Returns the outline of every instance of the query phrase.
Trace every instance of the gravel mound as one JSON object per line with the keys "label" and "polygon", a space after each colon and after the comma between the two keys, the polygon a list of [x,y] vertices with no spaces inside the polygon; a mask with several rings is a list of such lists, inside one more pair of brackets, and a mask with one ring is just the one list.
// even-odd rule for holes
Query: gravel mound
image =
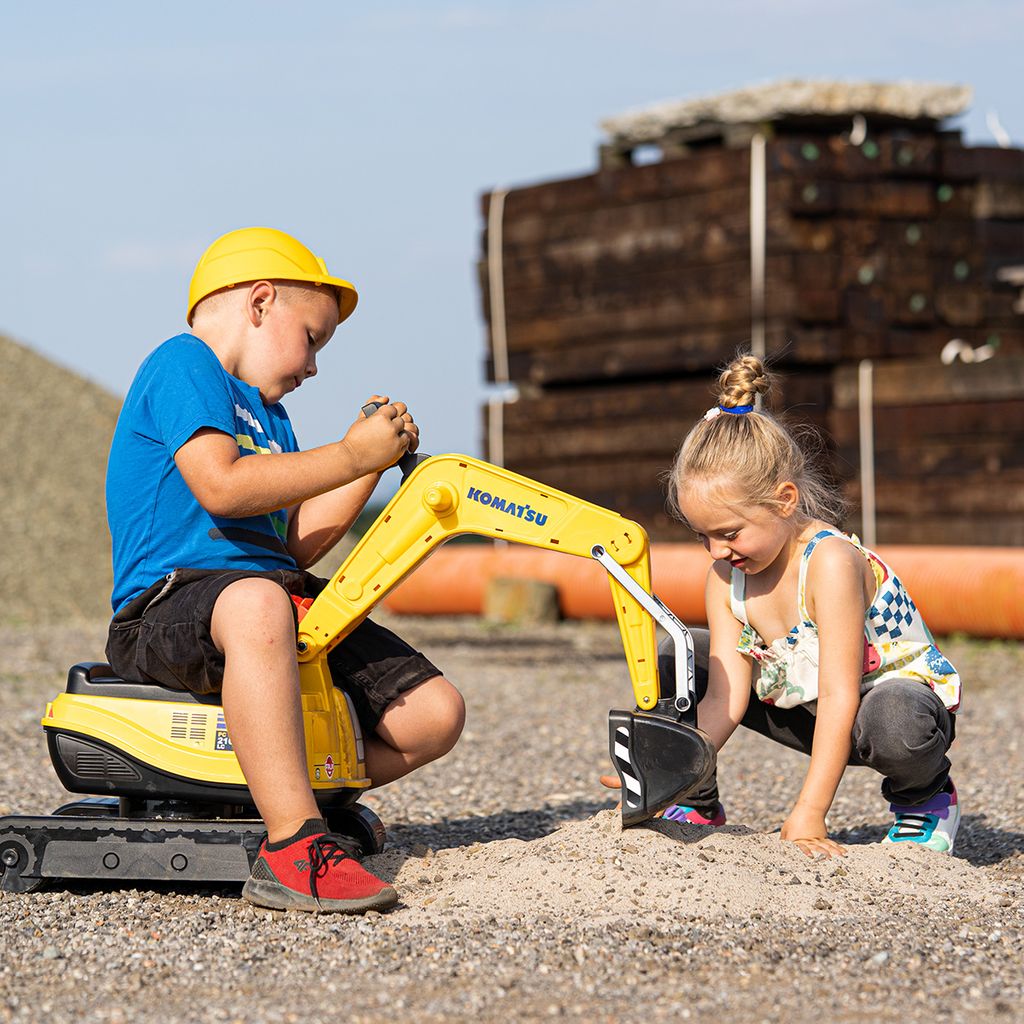
{"label": "gravel mound", "polygon": [[0,478],[4,483],[0,514],[0,532],[5,540],[0,550],[0,622],[54,621],[108,614],[112,579],[110,544],[105,515],[104,480],[109,447],[121,401],[97,385],[0,335],[0,376],[5,381],[4,414],[0,421]]}

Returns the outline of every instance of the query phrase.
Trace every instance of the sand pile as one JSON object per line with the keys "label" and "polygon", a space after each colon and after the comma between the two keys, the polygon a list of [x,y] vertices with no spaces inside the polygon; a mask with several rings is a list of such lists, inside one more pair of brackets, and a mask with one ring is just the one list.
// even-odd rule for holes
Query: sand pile
{"label": "sand pile", "polygon": [[[868,845],[849,847],[846,858],[810,859],[775,836],[735,825],[718,829],[661,821],[623,831],[617,811],[605,810],[586,820],[567,823],[548,836],[530,841],[508,839],[456,849],[431,850],[422,846],[385,853],[366,862],[371,871],[394,881],[403,898],[404,914],[468,922],[493,917],[577,916],[584,907],[590,924],[599,928],[634,916],[654,926],[682,915],[800,917],[826,911],[831,916],[884,917],[904,899],[934,901],[962,888],[984,885],[978,870],[965,861],[903,846]],[[990,891],[993,901],[1001,897],[998,890]]]}

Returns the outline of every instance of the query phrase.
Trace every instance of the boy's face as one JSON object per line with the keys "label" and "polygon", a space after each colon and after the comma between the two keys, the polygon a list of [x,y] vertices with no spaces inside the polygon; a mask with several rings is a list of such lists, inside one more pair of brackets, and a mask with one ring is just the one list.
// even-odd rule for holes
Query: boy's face
{"label": "boy's face", "polygon": [[289,284],[273,286],[268,284],[267,294],[253,296],[255,335],[246,368],[246,381],[258,387],[263,401],[268,405],[278,402],[317,372],[316,357],[333,335],[338,323],[339,309],[336,295],[330,288]]}

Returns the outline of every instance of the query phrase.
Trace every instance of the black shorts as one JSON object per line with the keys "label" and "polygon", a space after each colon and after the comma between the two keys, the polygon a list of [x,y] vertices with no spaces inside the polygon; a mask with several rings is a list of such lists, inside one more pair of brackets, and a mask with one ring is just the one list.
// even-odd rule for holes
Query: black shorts
{"label": "black shorts", "polygon": [[[111,668],[122,678],[154,682],[169,688],[203,694],[219,693],[223,681],[224,657],[214,643],[209,629],[215,602],[226,587],[244,578],[267,578],[277,583],[290,595],[315,598],[327,581],[301,570],[254,571],[177,569],[125,605],[111,620],[106,651]],[[402,693],[441,673],[431,662],[387,628],[365,620],[327,654],[333,683],[351,697],[364,733],[373,733],[385,709]]]}

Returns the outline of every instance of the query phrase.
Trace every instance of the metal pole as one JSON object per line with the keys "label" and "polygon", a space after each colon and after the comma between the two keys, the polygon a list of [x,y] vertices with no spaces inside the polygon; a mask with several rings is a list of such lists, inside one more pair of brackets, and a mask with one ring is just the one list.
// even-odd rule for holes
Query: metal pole
{"label": "metal pole", "polygon": [[[487,252],[492,358],[495,384],[506,384],[509,380],[503,265],[503,214],[507,190],[497,189],[492,193],[488,214],[488,248]],[[488,401],[488,458],[491,463],[504,467],[504,422],[503,411],[505,394],[493,394]]]}
{"label": "metal pole", "polygon": [[751,140],[750,151],[750,253],[751,275],[751,353],[760,359],[764,359],[766,351],[765,307],[766,219],[766,139],[762,133],[755,133]]}
{"label": "metal pole", "polygon": [[873,365],[871,360],[865,359],[858,364],[858,402],[862,520],[862,541],[869,549],[876,545],[876,518],[873,423]]}
{"label": "metal pole", "polygon": [[497,189],[491,195],[488,217],[488,274],[492,349],[495,383],[505,383],[509,381],[503,266],[503,214],[507,190]]}
{"label": "metal pole", "polygon": [[[503,263],[503,217],[507,189],[497,189],[492,192],[488,215],[488,249],[487,253],[493,371],[495,384],[508,384],[509,378]],[[506,396],[503,392],[491,395],[488,404],[488,457],[490,462],[504,468],[504,407]],[[507,541],[494,539],[494,548],[507,547]]]}
{"label": "metal pole", "polygon": [[498,394],[490,398],[488,404],[488,461],[500,467],[504,467],[503,422],[504,399]]}

